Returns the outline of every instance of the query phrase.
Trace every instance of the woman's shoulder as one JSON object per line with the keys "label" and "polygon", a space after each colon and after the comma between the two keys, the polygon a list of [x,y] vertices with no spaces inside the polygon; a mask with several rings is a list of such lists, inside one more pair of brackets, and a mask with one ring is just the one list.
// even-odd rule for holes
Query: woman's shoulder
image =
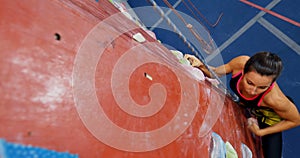
{"label": "woman's shoulder", "polygon": [[286,96],[284,94],[281,90],[276,82],[275,81],[273,88],[264,96],[263,100],[262,105],[268,107],[275,109],[281,109],[281,107],[287,100]]}
{"label": "woman's shoulder", "polygon": [[231,63],[245,65],[245,63],[249,60],[250,56],[244,55],[240,55],[242,56],[238,56],[234,58],[229,62]]}
{"label": "woman's shoulder", "polygon": [[246,63],[249,59],[251,57],[244,55],[240,56],[234,58],[228,63],[232,70],[232,74],[234,75],[238,73],[243,70]]}

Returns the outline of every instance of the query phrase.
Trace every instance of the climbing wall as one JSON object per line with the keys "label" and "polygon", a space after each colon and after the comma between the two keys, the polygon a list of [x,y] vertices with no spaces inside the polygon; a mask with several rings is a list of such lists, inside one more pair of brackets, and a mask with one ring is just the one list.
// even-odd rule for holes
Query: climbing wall
{"label": "climbing wall", "polygon": [[[137,25],[121,13],[108,1],[93,2],[95,1],[64,0],[40,1],[36,0],[20,1],[1,0],[0,13],[0,74],[1,78],[0,89],[0,138],[12,143],[35,146],[57,151],[77,154],[80,158],[103,157],[117,158],[124,157],[164,157],[168,158],[181,157],[215,157],[216,154],[223,153],[220,157],[230,154],[242,157],[257,157],[261,154],[258,140],[247,129],[241,109],[219,90],[206,80],[197,78],[188,71],[191,67],[181,64],[174,55]],[[138,32],[145,40],[140,41],[133,38]]]}

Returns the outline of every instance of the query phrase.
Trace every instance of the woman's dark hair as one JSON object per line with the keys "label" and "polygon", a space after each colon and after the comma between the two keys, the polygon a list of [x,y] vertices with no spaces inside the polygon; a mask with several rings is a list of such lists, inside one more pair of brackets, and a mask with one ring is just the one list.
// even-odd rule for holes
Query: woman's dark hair
{"label": "woman's dark hair", "polygon": [[281,61],[280,57],[273,53],[267,52],[258,52],[249,59],[246,63],[244,69],[244,74],[248,72],[254,71],[258,73],[263,76],[274,76],[273,82],[277,79],[281,72],[283,68],[282,59]]}

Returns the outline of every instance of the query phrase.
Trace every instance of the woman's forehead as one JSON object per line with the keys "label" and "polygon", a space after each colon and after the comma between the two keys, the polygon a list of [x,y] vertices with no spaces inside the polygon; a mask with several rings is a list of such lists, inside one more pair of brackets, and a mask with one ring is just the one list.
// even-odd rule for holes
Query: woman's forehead
{"label": "woman's forehead", "polygon": [[245,73],[244,76],[245,79],[250,81],[257,86],[270,86],[272,84],[274,77],[275,76],[270,76],[262,75],[256,72],[252,71]]}

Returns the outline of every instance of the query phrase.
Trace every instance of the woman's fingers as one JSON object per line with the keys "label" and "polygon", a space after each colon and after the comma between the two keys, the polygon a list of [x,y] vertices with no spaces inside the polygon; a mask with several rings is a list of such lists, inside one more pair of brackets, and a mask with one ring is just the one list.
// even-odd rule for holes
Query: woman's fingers
{"label": "woman's fingers", "polygon": [[202,66],[200,65],[204,65],[203,64],[198,58],[193,55],[187,54],[186,55],[185,53],[184,58],[188,60],[192,66],[197,67]]}

